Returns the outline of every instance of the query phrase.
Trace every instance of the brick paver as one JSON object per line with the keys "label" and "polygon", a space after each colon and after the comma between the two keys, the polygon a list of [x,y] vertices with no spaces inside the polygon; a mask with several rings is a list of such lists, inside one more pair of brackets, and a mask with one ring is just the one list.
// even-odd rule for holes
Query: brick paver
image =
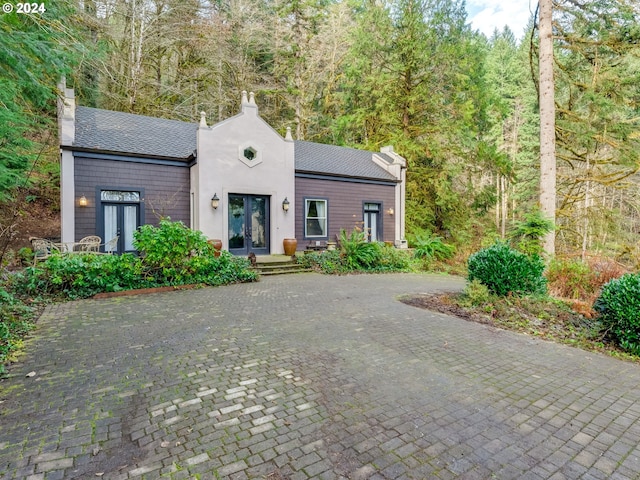
{"label": "brick paver", "polygon": [[640,369],[637,365],[407,306],[396,300],[399,294],[461,289],[462,280],[438,275],[366,275],[337,277],[303,274],[265,278],[258,283],[142,296],[72,302],[47,308],[21,362],[10,367],[10,378],[0,382],[0,479],[102,478],[107,479],[348,479],[632,479],[640,476]]}

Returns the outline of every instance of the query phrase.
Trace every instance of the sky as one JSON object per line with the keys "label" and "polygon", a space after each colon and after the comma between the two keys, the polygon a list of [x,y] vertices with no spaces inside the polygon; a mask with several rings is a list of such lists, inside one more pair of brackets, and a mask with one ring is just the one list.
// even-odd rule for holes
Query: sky
{"label": "sky", "polygon": [[535,10],[537,4],[537,0],[466,0],[466,6],[468,14],[467,20],[472,26],[473,30],[478,30],[483,33],[488,37],[492,35],[495,28],[501,31],[504,25],[508,25],[518,40],[522,39],[524,35],[524,30],[528,22],[531,15]]}

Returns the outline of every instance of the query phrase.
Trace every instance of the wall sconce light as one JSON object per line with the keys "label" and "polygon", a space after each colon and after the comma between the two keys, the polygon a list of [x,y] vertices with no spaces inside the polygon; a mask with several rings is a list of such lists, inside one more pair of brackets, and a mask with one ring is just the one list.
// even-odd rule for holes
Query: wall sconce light
{"label": "wall sconce light", "polygon": [[288,212],[290,204],[287,197],[286,196],[282,203],[282,207],[285,213]]}
{"label": "wall sconce light", "polygon": [[213,209],[217,209],[219,205],[220,200],[216,193],[215,193],[211,200],[211,205]]}
{"label": "wall sconce light", "polygon": [[82,195],[79,199],[79,206],[82,207],[87,207],[88,205],[88,201],[86,197],[87,196]]}
{"label": "wall sconce light", "polygon": [[393,208],[389,208],[387,211],[387,212],[389,215],[393,215],[394,214],[394,210]]}

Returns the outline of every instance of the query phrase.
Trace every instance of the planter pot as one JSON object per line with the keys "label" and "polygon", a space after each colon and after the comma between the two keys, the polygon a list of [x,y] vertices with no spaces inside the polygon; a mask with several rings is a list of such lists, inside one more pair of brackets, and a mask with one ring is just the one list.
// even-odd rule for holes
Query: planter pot
{"label": "planter pot", "polygon": [[284,254],[287,256],[294,256],[296,252],[297,246],[297,239],[293,238],[288,238],[283,240]]}
{"label": "planter pot", "polygon": [[212,240],[208,240],[208,242],[214,249],[214,257],[218,257],[220,256],[220,252],[222,248],[222,241],[219,239],[210,239]]}

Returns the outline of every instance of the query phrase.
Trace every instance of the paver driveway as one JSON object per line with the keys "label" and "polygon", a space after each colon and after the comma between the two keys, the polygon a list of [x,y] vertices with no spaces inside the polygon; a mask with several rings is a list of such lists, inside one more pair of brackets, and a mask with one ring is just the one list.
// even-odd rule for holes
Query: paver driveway
{"label": "paver driveway", "polygon": [[410,478],[578,479],[633,478],[640,477],[640,367],[631,364],[407,306],[397,301],[397,294],[459,289],[464,282],[451,277],[422,275],[372,275],[337,277],[301,274],[263,279],[260,283],[113,299],[82,301],[53,306],[47,310],[22,362],[11,369],[13,377],[0,383],[0,470],[6,479],[121,478],[383,479]]}

